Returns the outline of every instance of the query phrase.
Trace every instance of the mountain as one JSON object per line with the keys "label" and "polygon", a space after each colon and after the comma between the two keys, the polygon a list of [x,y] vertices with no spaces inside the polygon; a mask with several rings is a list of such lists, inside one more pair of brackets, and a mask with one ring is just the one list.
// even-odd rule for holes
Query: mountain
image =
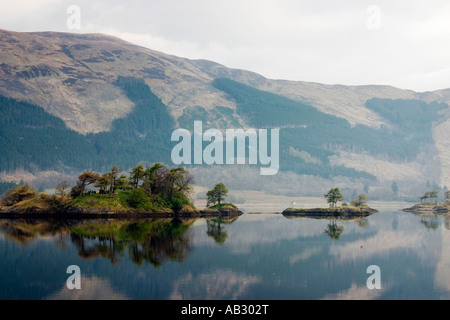
{"label": "mountain", "polygon": [[[46,32],[14,32],[0,29],[0,146],[4,152],[0,156],[0,177],[3,181],[20,180],[43,183],[64,177],[72,177],[84,170],[106,170],[115,164],[127,170],[141,162],[161,161],[171,164],[170,153],[175,144],[170,135],[177,127],[192,130],[194,121],[201,120],[204,128],[237,128],[280,129],[280,171],[276,176],[260,177],[257,168],[236,165],[192,166],[199,184],[209,185],[211,179],[222,180],[237,188],[262,189],[285,194],[312,194],[311,186],[317,186],[315,194],[323,194],[324,189],[337,183],[349,194],[366,191],[375,196],[384,197],[415,194],[427,188],[443,187],[450,184],[450,142],[447,138],[450,128],[450,89],[431,92],[418,92],[380,85],[351,86],[268,79],[254,72],[232,69],[211,61],[186,59],[151,50],[107,35]],[[394,192],[393,182],[400,187]]]}

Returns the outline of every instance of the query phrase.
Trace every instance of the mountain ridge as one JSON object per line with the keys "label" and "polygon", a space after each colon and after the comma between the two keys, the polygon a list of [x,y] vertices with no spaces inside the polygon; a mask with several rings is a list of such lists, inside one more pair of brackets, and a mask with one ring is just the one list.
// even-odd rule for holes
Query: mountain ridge
{"label": "mountain ridge", "polygon": [[[353,125],[357,123],[377,127],[381,124],[380,118],[363,107],[367,97],[377,97],[397,99],[420,99],[423,94],[436,97],[427,100],[435,100],[440,96],[442,102],[450,102],[450,91],[444,95],[439,94],[442,90],[425,93],[418,93],[412,90],[405,90],[385,85],[372,85],[350,86],[338,84],[328,85],[314,82],[268,79],[257,73],[240,69],[232,69],[215,62],[201,59],[192,60],[166,54],[133,44],[116,37],[102,34],[78,34],[55,32],[15,32],[0,30],[1,36],[14,39],[37,36],[53,40],[46,43],[51,43],[55,46],[51,52],[42,52],[50,56],[55,56],[55,51],[69,56],[72,61],[65,60],[53,67],[61,73],[61,79],[68,84],[76,79],[67,65],[71,62],[82,69],[75,76],[104,80],[101,84],[110,84],[112,77],[117,75],[147,77],[146,81],[155,93],[171,110],[175,117],[180,116],[180,111],[199,102],[194,90],[205,90],[202,100],[202,105],[207,108],[215,106],[209,104],[222,105],[233,108],[233,104],[227,101],[207,84],[215,78],[229,78],[256,88],[285,96],[298,101],[310,101],[317,109],[345,118]],[[114,44],[116,52],[126,47],[137,51],[135,55],[147,54],[152,61],[148,62],[149,66],[159,65],[160,70],[145,68],[139,70],[135,68],[111,67],[109,74],[97,62],[118,63],[119,59],[105,49]],[[95,132],[108,130],[112,115],[102,114],[101,118],[96,119],[96,125],[58,115],[50,106],[57,103],[58,99],[46,103],[42,100],[38,104],[51,113],[60,117],[73,129],[77,131]],[[108,87],[103,90],[111,90],[110,108],[118,118],[122,117],[133,107],[130,103],[119,98],[120,94]],[[199,85],[200,89],[184,84],[180,89],[180,78],[173,75],[189,68],[194,70],[181,75]],[[43,49],[32,42],[20,45],[32,54],[37,49]],[[26,96],[14,96],[2,86],[2,94],[27,101]],[[2,61],[7,61],[8,48],[2,45]],[[168,86],[175,90],[179,90],[178,96],[169,93],[162,85]],[[89,44],[91,51],[88,58],[82,55]],[[49,64],[49,59],[41,59],[39,66]],[[69,41],[74,39],[82,42],[75,46]],[[17,74],[27,74],[27,70],[15,70]],[[164,76],[171,76],[170,84],[164,81]],[[53,93],[54,88],[49,87],[42,89]],[[30,61],[25,54],[22,60],[27,60],[30,69]],[[74,102],[71,106],[75,109],[80,105]],[[347,112],[347,108],[354,108],[354,112]],[[83,87],[78,90],[85,91],[89,89]],[[95,96],[95,92],[91,91],[87,92]],[[91,106],[88,100],[84,105]],[[73,112],[72,117],[76,118],[77,114]],[[76,125],[71,125],[71,121],[75,121]],[[5,69],[5,62],[0,71]],[[210,99],[215,99],[214,104]],[[84,74],[83,70],[90,74]],[[72,91],[72,95],[78,96]]]}
{"label": "mountain ridge", "polygon": [[[248,127],[249,123],[238,113],[239,107],[235,99],[212,84],[216,78],[227,78],[256,89],[285,97],[297,102],[312,106],[320,112],[345,120],[353,129],[361,126],[380,131],[395,130],[397,125],[366,105],[372,99],[383,99],[399,101],[423,101],[427,103],[450,103],[450,89],[422,92],[402,89],[386,85],[361,85],[323,84],[315,82],[269,79],[257,73],[240,69],[233,69],[212,61],[202,59],[192,60],[156,51],[104,34],[78,34],[55,32],[15,32],[0,29],[0,94],[8,97],[38,105],[50,114],[62,119],[68,128],[85,136],[110,132],[115,121],[131,115],[137,106],[116,83],[119,77],[129,77],[143,80],[168,109],[178,128],[203,113],[209,126],[223,129],[231,125],[237,127]],[[434,160],[429,162],[420,155],[413,161],[390,162],[393,167],[386,165],[384,155],[356,152],[337,146],[332,147],[320,146],[334,152],[330,157],[335,165],[362,169],[368,172],[382,172],[377,175],[388,182],[390,176],[406,179],[408,170],[416,177],[428,172],[424,180],[435,181],[443,186],[450,183],[450,143],[446,137],[450,129],[450,112],[448,108],[440,110],[440,117],[433,120],[432,131],[435,146],[426,151]],[[296,157],[311,165],[319,163],[317,155],[293,146],[287,147],[292,157]],[[376,170],[369,170],[370,164],[382,166]],[[356,163],[354,159],[364,160],[368,164]],[[394,174],[401,167],[402,175]]]}

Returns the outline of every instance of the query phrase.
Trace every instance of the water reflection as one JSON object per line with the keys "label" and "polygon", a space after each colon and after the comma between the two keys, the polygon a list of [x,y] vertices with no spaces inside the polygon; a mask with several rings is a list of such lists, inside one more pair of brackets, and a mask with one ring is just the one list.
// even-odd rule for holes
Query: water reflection
{"label": "water reflection", "polygon": [[[145,263],[149,263],[155,267],[159,267],[168,261],[182,262],[186,260],[192,250],[192,234],[188,231],[196,219],[160,219],[128,221],[124,220],[98,220],[0,220],[0,230],[4,237],[22,245],[27,245],[33,241],[43,237],[51,237],[58,248],[64,250],[67,246],[67,240],[76,247],[78,256],[85,260],[100,258],[108,259],[112,265],[116,265],[120,259],[128,254],[129,259],[134,263],[141,266]],[[228,236],[225,226],[237,221],[237,217],[234,218],[216,218],[207,220],[207,235],[220,245],[224,244]]]}
{"label": "water reflection", "polygon": [[367,217],[363,217],[363,218],[357,220],[357,223],[360,228],[366,228],[368,225],[368,219]]}
{"label": "water reflection", "polygon": [[26,246],[31,242],[41,237],[55,237],[55,242],[60,247],[64,248],[64,244],[60,243],[62,240],[62,235],[66,233],[67,226],[71,223],[67,221],[60,221],[58,224],[51,221],[27,220],[0,220],[0,230],[5,238]]}
{"label": "water reflection", "polygon": [[439,218],[435,217],[421,217],[420,222],[428,229],[437,230],[441,224]]}
{"label": "water reflection", "polygon": [[[235,219],[207,219],[175,220],[171,219],[70,221],[52,221],[0,220],[0,253],[3,260],[0,266],[0,298],[89,299],[99,298],[110,299],[318,299],[427,299],[450,298],[450,237],[448,216],[415,215],[410,213],[385,211],[364,218],[348,220],[300,218],[288,219],[279,214],[245,214]],[[66,269],[68,264],[78,264],[82,271],[83,292],[69,291],[64,285],[67,278]],[[369,265],[378,265],[381,269],[382,290],[369,290],[366,285],[368,275],[366,271]]]}
{"label": "water reflection", "polygon": [[381,295],[383,291],[377,290],[367,290],[367,286],[358,286],[354,283],[352,283],[350,288],[345,290],[340,291],[335,294],[328,294],[320,300],[373,300],[378,299]]}
{"label": "water reflection", "polygon": [[442,223],[446,229],[450,230],[450,215],[446,214],[445,215],[426,213],[411,213],[414,215],[420,218],[420,221],[423,225],[426,228],[430,230],[438,230]]}
{"label": "water reflection", "polygon": [[61,289],[56,292],[51,294],[44,298],[44,300],[129,300],[130,298],[112,286],[110,282],[106,279],[104,279],[94,276],[90,277],[86,277],[82,276],[81,281],[83,290],[70,290],[64,285]]}
{"label": "water reflection", "polygon": [[344,231],[344,227],[342,223],[347,222],[351,222],[350,223],[354,222],[361,228],[366,228],[368,225],[368,217],[358,217],[342,218],[316,217],[294,217],[288,216],[287,218],[292,220],[301,219],[306,220],[304,219],[317,220],[328,220],[327,228],[323,231],[332,239],[335,240],[339,240],[341,236]]}
{"label": "water reflection", "polygon": [[173,291],[168,299],[177,300],[210,300],[219,299],[236,300],[245,297],[251,287],[262,282],[262,278],[259,276],[237,272],[230,269],[216,269],[218,270],[204,272],[194,276],[190,273],[187,275],[178,279],[174,282]]}
{"label": "water reflection", "polygon": [[206,221],[207,225],[207,234],[208,236],[213,238],[217,244],[221,245],[225,243],[226,239],[228,238],[228,234],[224,226],[222,225],[226,224],[230,224],[234,222],[239,218],[237,217],[236,217],[228,219],[218,218],[209,219]]}
{"label": "water reflection", "polygon": [[340,240],[339,239],[341,235],[344,230],[344,227],[342,226],[337,225],[337,221],[334,219],[333,219],[327,224],[327,228],[325,229],[325,233],[332,239],[336,240]]}
{"label": "water reflection", "polygon": [[191,237],[188,230],[195,220],[163,219],[157,220],[129,221],[118,220],[72,221],[41,221],[5,220],[0,222],[0,228],[6,238],[20,244],[25,245],[41,237],[52,237],[57,247],[65,250],[67,238],[76,247],[78,256],[85,260],[100,258],[108,259],[114,266],[127,252],[131,261],[140,266],[146,261],[156,267],[162,266],[167,260],[180,262],[184,261],[192,250]]}

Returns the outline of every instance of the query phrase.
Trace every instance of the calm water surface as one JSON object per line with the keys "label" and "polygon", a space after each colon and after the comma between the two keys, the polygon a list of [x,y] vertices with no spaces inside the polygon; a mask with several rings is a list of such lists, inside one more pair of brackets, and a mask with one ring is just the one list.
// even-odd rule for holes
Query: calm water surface
{"label": "calm water surface", "polygon": [[[295,300],[306,299],[450,299],[450,241],[449,218],[442,216],[421,216],[410,213],[386,209],[364,219],[353,221],[301,218],[289,219],[279,214],[245,214],[235,220],[223,221],[201,219],[177,221],[168,220],[63,222],[0,220],[0,299],[146,299],[159,300],[182,299],[272,299]],[[81,273],[81,290],[68,290],[66,283],[69,276],[66,268],[71,265],[79,266]],[[379,265],[381,289],[367,289],[367,279],[372,275],[366,272],[370,265]]]}

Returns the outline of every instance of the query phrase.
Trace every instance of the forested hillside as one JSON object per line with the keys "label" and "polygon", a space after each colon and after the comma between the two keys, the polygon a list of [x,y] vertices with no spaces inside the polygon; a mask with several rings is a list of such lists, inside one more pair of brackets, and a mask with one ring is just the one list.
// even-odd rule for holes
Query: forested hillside
{"label": "forested hillside", "polygon": [[212,84],[217,88],[227,93],[237,104],[237,114],[243,118],[248,125],[258,128],[280,128],[280,134],[281,168],[288,168],[298,173],[312,174],[327,177],[340,175],[352,177],[370,177],[370,174],[339,166],[331,166],[328,158],[338,151],[361,152],[373,156],[382,155],[393,161],[412,161],[423,148],[433,143],[432,134],[432,123],[439,119],[439,112],[448,105],[435,103],[428,104],[422,101],[412,100],[373,99],[367,102],[367,107],[378,113],[387,120],[388,125],[376,129],[361,125],[352,126],[344,119],[320,112],[312,106],[304,103],[291,100],[285,97],[262,91],[228,79],[216,79]]}
{"label": "forested hillside", "polygon": [[[371,99],[367,103],[367,107],[384,117],[390,125],[376,129],[360,125],[352,126],[344,119],[320,112],[311,105],[291,100],[285,97],[253,88],[229,79],[215,79],[212,85],[226,93],[237,105],[236,111],[220,106],[208,111],[199,106],[187,109],[178,120],[179,125],[189,130],[193,130],[193,121],[198,120],[204,121],[204,130],[219,124],[221,129],[240,126],[239,117],[246,127],[269,129],[280,128],[280,170],[329,178],[336,176],[356,178],[377,179],[369,173],[330,163],[330,157],[340,150],[363,152],[370,155],[387,155],[392,161],[408,161],[415,158],[421,149],[433,143],[431,125],[438,119],[438,112],[447,105],[435,103],[427,104],[423,101],[405,100]],[[19,168],[27,170],[45,170],[58,168],[62,170],[106,170],[114,163],[126,169],[140,162],[148,163],[157,162],[171,163],[170,154],[173,146],[170,137],[176,125],[167,108],[142,80],[128,77],[119,77],[115,83],[136,106],[125,118],[113,120],[111,131],[84,135],[67,128],[62,120],[47,113],[40,107],[0,96],[0,141],[4,151],[0,155],[0,165],[3,170],[12,171]]]}
{"label": "forested hillside", "polygon": [[111,131],[94,134],[82,135],[66,127],[62,120],[45,112],[42,108],[31,104],[0,96],[0,144],[2,148],[0,155],[0,167],[2,171],[13,171],[20,168],[31,171],[40,170],[66,170],[76,172],[80,170],[96,170],[100,171],[109,169],[112,164],[116,163],[125,169],[130,167],[142,161],[151,163],[158,161],[167,163],[170,159],[170,135],[174,128],[174,122],[163,103],[153,94],[148,86],[142,81],[130,78],[119,78],[116,83],[135,104],[135,108],[125,118],[114,120]]}

